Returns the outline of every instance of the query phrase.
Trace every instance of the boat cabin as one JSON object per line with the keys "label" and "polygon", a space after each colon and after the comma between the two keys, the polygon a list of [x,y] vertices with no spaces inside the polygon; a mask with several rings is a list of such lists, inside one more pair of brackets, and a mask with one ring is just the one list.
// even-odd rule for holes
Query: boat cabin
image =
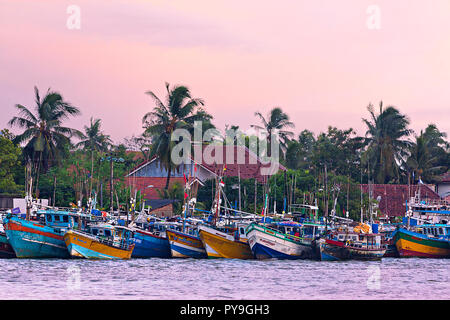
{"label": "boat cabin", "polygon": [[48,226],[60,228],[72,228],[77,226],[78,222],[78,218],[76,213],[68,211],[63,211],[43,210],[39,210],[37,213],[40,222]]}
{"label": "boat cabin", "polygon": [[449,239],[450,237],[450,225],[442,224],[424,224],[417,228],[417,232],[429,236],[427,237]]}
{"label": "boat cabin", "polygon": [[334,235],[334,239],[338,241],[343,242],[350,246],[360,248],[379,248],[383,246],[382,242],[383,236],[382,234],[362,233],[351,232],[349,233],[338,233]]}
{"label": "boat cabin", "polygon": [[96,223],[98,224],[89,225],[87,230],[91,235],[95,236],[98,240],[100,242],[107,245],[112,246],[123,249],[127,249],[133,242],[134,234],[132,230],[128,228],[123,226],[119,226],[103,223]]}

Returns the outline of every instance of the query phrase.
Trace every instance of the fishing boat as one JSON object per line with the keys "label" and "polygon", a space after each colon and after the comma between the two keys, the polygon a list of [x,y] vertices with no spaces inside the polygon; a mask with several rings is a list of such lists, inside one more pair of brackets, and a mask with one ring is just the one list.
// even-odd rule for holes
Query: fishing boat
{"label": "fishing boat", "polygon": [[210,258],[219,258],[242,259],[253,259],[254,256],[248,243],[245,231],[245,225],[241,224],[242,225],[237,224],[236,228],[230,227],[219,228],[210,226],[202,225],[198,226],[199,232],[199,236],[203,244],[209,259]]}
{"label": "fishing boat", "polygon": [[273,258],[280,259],[311,259],[315,257],[315,252],[313,243],[301,237],[300,230],[301,224],[294,222],[280,222],[282,223],[272,224],[268,226],[260,224],[252,223],[247,227],[246,232],[249,244],[254,255],[258,259],[269,259]]}
{"label": "fishing boat", "polygon": [[164,258],[171,258],[171,252],[169,240],[165,231],[168,229],[180,230],[180,224],[175,222],[151,222],[147,223],[137,224],[133,227],[131,227],[134,233],[134,237],[135,247],[132,254],[132,258],[149,258],[153,257]]}
{"label": "fishing boat", "polygon": [[37,210],[37,217],[41,218],[38,220],[27,220],[16,216],[12,214],[8,214],[3,220],[4,228],[8,241],[18,258],[69,258],[70,256],[65,245],[63,237],[67,230],[77,225],[79,214],[75,212],[52,210]]}
{"label": "fishing boat", "polygon": [[64,236],[64,240],[69,253],[73,257],[92,259],[104,259],[108,260],[115,259],[130,259],[135,245],[133,241],[133,231],[127,227],[121,226],[116,226],[105,223],[97,223],[88,226],[84,231],[72,229],[66,232]]}
{"label": "fishing boat", "polygon": [[[253,259],[254,256],[248,243],[245,229],[251,221],[253,221],[252,215],[233,208],[230,204],[223,189],[224,184],[221,176],[216,181],[216,192],[214,201],[211,210],[214,214],[210,225],[198,225],[199,236],[203,244],[209,259],[210,258],[248,259]],[[226,206],[222,206],[222,196]],[[223,215],[221,215],[221,208],[223,211]]]}
{"label": "fishing boat", "polygon": [[14,251],[7,238],[6,233],[2,232],[0,232],[0,258],[15,258],[16,256]]}
{"label": "fishing boat", "polygon": [[382,242],[383,235],[379,234],[369,233],[364,233],[364,231],[368,231],[361,224],[353,230],[348,230],[347,226],[330,232],[326,237],[321,238],[318,242],[318,246],[320,254],[320,260],[325,261],[359,260],[381,260],[386,251],[386,247]]}
{"label": "fishing boat", "polygon": [[394,241],[394,235],[398,225],[390,224],[383,224],[381,225],[380,226],[380,233],[385,237],[382,237],[382,242],[386,247],[386,251],[383,257],[399,257],[399,252],[398,254],[397,248]]}
{"label": "fishing boat", "polygon": [[435,258],[450,258],[450,225],[446,224],[424,224],[416,227],[410,227],[410,230],[403,228],[399,228],[394,235],[394,241],[400,257],[412,257]]}
{"label": "fishing boat", "polygon": [[170,245],[171,255],[174,258],[207,258],[207,254],[202,242],[198,234],[198,228],[194,225],[186,225],[183,227],[183,231],[179,231],[171,229],[166,230],[167,237]]}
{"label": "fishing boat", "polygon": [[444,200],[421,199],[420,190],[407,202],[407,209],[403,220],[404,226],[396,230],[393,239],[400,257],[448,258],[450,254],[450,204]]}

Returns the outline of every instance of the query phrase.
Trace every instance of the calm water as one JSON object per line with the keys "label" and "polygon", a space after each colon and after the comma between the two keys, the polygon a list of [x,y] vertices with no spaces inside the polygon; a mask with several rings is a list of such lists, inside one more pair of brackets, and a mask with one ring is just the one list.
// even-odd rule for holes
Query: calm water
{"label": "calm water", "polygon": [[135,259],[127,261],[51,260],[30,260],[22,259],[0,260],[0,299],[178,299],[267,299],[271,300],[288,299],[450,299],[450,260],[385,258],[380,262],[355,262],[281,261],[277,260],[261,261],[221,260]]}

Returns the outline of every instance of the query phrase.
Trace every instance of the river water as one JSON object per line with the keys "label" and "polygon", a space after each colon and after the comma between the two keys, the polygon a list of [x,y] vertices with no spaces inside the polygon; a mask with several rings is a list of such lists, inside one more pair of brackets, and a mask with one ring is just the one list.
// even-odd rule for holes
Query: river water
{"label": "river water", "polygon": [[211,299],[254,300],[264,299],[273,300],[334,299],[360,299],[364,300],[383,299],[450,299],[450,260],[436,259],[407,259],[385,258],[381,261],[371,262],[350,261],[346,262],[308,261],[304,260],[288,261],[281,260],[253,261],[219,259],[215,260],[173,259],[133,259],[126,261],[63,260],[53,259],[44,260],[24,259],[0,260],[0,299],[83,299],[127,299],[136,300],[140,299],[189,300]]}

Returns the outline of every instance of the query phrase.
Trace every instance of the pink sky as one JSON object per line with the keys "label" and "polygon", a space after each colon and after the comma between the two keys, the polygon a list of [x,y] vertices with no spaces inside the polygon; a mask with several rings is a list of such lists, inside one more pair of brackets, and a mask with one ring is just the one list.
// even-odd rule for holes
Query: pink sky
{"label": "pink sky", "polygon": [[[377,106],[381,99],[387,105],[394,105],[410,117],[412,128],[417,132],[434,122],[441,131],[450,132],[450,2],[446,0],[423,1],[419,0],[374,1],[356,0],[213,1],[181,0],[102,0],[40,1],[0,0],[0,128],[6,127],[7,121],[17,113],[13,106],[18,103],[33,107],[34,99],[33,86],[37,85],[42,93],[50,87],[62,93],[65,99],[81,109],[83,115],[67,124],[81,130],[91,116],[102,119],[105,132],[118,142],[131,135],[141,133],[141,118],[154,107],[153,101],[143,93],[150,89],[163,98],[165,94],[164,82],[188,85],[194,96],[204,98],[207,110],[214,115],[214,123],[222,130],[226,124],[238,124],[245,130],[252,124],[259,124],[254,111],[266,114],[273,106],[279,106],[288,113],[295,124],[295,134],[306,128],[318,134],[330,125],[345,129],[351,127],[363,135],[366,130],[360,118],[368,117],[366,106],[371,102]],[[81,30],[69,30],[66,26],[68,5],[77,4],[81,10]],[[369,15],[366,11],[369,5],[378,5],[381,11],[380,30],[370,30],[366,25]]]}

